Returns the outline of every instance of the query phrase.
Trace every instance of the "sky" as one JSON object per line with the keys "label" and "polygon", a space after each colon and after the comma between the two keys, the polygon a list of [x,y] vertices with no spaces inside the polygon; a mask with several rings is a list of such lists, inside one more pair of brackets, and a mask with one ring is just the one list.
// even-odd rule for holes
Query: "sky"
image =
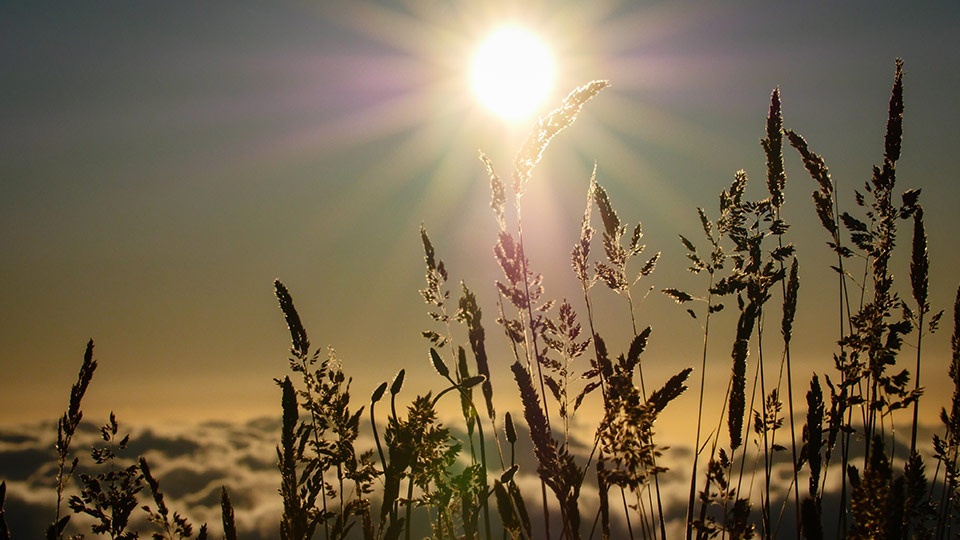
{"label": "sky", "polygon": [[[941,2],[620,2],[439,0],[286,2],[172,0],[165,2],[0,2],[0,412],[0,477],[11,484],[8,512],[21,531],[50,518],[53,424],[65,407],[88,339],[94,339],[99,366],[84,401],[85,419],[100,424],[113,411],[132,432],[135,450],[146,454],[174,504],[196,518],[217,520],[219,486],[229,482],[248,538],[274,538],[279,505],[274,449],[281,395],[272,379],[287,375],[290,337],[272,289],[276,278],[289,288],[314,347],[335,349],[360,407],[376,386],[407,369],[404,399],[443,388],[420,332],[437,329],[418,290],[425,286],[420,227],[426,228],[456,292],[462,280],[476,293],[483,312],[498,411],[518,410],[511,355],[497,326],[495,280],[502,279],[492,253],[497,231],[481,149],[507,178],[514,154],[535,120],[502,120],[480,104],[468,84],[471,57],[486,35],[505,25],[522,25],[542,38],[555,59],[556,81],[538,114],[545,114],[576,86],[602,78],[611,83],[547,149],[524,195],[524,231],[531,265],[544,274],[547,297],[580,299],[569,264],[593,167],[625,223],[643,223],[645,256],[662,253],[657,270],[638,285],[637,323],[654,327],[642,362],[650,386],[701,360],[701,327],[659,289],[704,290],[703,276],[691,276],[678,234],[699,240],[698,206],[716,216],[718,195],[742,168],[749,176],[748,198],[765,197],[762,138],[772,90],[781,91],[785,127],[796,130],[826,159],[845,209],[880,160],[895,58],[905,60],[905,134],[897,190],[921,188],[929,239],[932,308],[947,310],[941,330],[924,338],[922,438],[929,441],[940,408],[949,401],[950,311],[960,278],[958,226],[960,122],[960,7]],[[814,187],[794,150],[786,148],[788,238],[797,245],[801,287],[793,344],[795,391],[804,391],[812,373],[831,375],[837,328],[834,264],[809,198]],[[736,311],[730,308],[713,326],[706,373],[708,404],[719,404],[728,374]],[[690,390],[665,409],[656,440],[674,446],[666,461],[688,459],[696,394]],[[597,289],[597,323],[615,355],[630,345],[629,313],[622,300]],[[909,227],[903,224],[893,267],[899,292],[906,296]],[[596,420],[597,403],[587,402],[580,417],[585,426]],[[912,371],[915,335],[908,337],[902,360]],[[88,445],[97,434],[86,425],[77,445]],[[666,475],[664,484],[685,486],[685,477]]]}
{"label": "sky", "polygon": [[[93,416],[113,410],[133,423],[244,420],[278,414],[280,394],[271,379],[285,374],[290,338],[272,292],[277,277],[289,287],[315,347],[333,347],[361,397],[404,367],[411,372],[410,396],[438,387],[420,331],[434,328],[418,291],[424,286],[419,227],[424,224],[455,285],[462,280],[478,293],[491,342],[497,339],[493,247],[496,236],[486,173],[477,156],[482,148],[504,176],[532,121],[510,123],[491,114],[474,97],[467,82],[471,55],[486,34],[507,23],[521,24],[542,36],[555,57],[557,77],[543,113],[574,87],[598,78],[612,83],[547,150],[525,197],[525,224],[532,264],[546,275],[547,295],[576,297],[567,257],[577,235],[592,165],[626,223],[643,223],[648,253],[663,252],[659,269],[643,286],[657,289],[692,284],[677,234],[698,235],[697,206],[715,212],[717,196],[740,168],[752,177],[750,195],[761,197],[765,172],[760,140],[772,89],[780,87],[786,127],[797,130],[824,156],[847,204],[880,159],[895,57],[905,59],[905,139],[898,186],[923,189],[931,256],[932,302],[936,310],[951,307],[960,265],[957,226],[960,70],[959,9],[943,3],[843,2],[472,2],[412,0],[405,2],[193,2],[3,3],[0,7],[0,376],[0,424],[53,420],[63,410],[87,340],[94,339],[100,365],[86,402]],[[809,199],[814,185],[788,147],[787,218],[802,267],[796,355],[803,374],[832,370],[833,338],[831,260]],[[639,322],[655,326],[648,368],[657,381],[699,361],[700,328],[669,300],[654,291],[638,309]],[[945,382],[950,324],[928,340],[931,419],[950,392]],[[714,380],[725,380],[730,333],[716,340]],[[602,315],[622,337],[625,310],[614,298]],[[512,383],[505,359],[493,367],[505,400]],[[692,398],[675,414],[686,415]]]}

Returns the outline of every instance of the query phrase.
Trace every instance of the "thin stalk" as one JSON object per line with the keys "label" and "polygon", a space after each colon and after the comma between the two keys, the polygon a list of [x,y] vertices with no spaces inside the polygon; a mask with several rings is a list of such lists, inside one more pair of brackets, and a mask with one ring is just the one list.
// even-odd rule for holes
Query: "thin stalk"
{"label": "thin stalk", "polygon": [[[688,499],[686,525],[686,540],[692,540],[693,524],[693,515],[695,503],[698,471],[698,461],[700,452],[705,384],[705,377],[708,347],[709,329],[712,312],[712,293],[708,292],[707,301],[707,313],[705,317],[701,365],[701,376],[699,392],[696,434],[694,449],[694,455],[691,473],[690,489]],[[710,271],[708,291],[712,290],[714,274]]]}
{"label": "thin stalk", "polygon": [[598,512],[601,519],[601,537],[605,540],[609,537],[610,533],[609,524],[610,520],[609,503],[609,486],[604,478],[603,474],[605,461],[603,460],[602,453],[597,459],[596,467],[598,483],[599,499]]}
{"label": "thin stalk", "polygon": [[339,509],[340,516],[342,516],[340,530],[338,535],[342,537],[343,533],[343,529],[346,525],[346,516],[344,516],[345,503],[344,498],[344,484],[343,480],[344,478],[342,464],[338,460],[337,467],[338,491],[340,508]]}
{"label": "thin stalk", "polygon": [[[375,420],[374,409],[376,401],[371,400],[370,409],[370,419],[371,427],[383,471],[386,471],[386,464],[385,457],[380,440]],[[383,383],[383,388],[386,388],[386,383]]]}
{"label": "thin stalk", "polygon": [[412,505],[414,481],[411,475],[408,481],[408,488],[406,505],[405,516],[405,540],[410,540],[411,536],[412,522],[411,524],[412,514]]}
{"label": "thin stalk", "polygon": [[[526,313],[530,335],[530,343],[527,344],[527,362],[529,367],[531,360],[531,350],[530,346],[532,345],[532,361],[537,367],[537,372],[540,384],[541,395],[543,396],[543,404],[545,416],[548,428],[550,427],[550,416],[546,396],[545,385],[539,358],[540,358],[539,345],[537,338],[537,334],[534,327],[534,317],[529,285],[527,260],[523,237],[523,231],[520,205],[518,200],[516,205],[517,209],[517,224],[518,242],[520,257],[521,270],[523,277],[524,292],[527,302]],[[527,334],[525,330],[524,335],[526,340]]]}
{"label": "thin stalk", "polygon": [[[403,381],[405,377],[405,370],[401,369],[397,374],[390,388],[391,400],[390,399],[391,415],[391,419],[395,424],[399,424],[399,418],[396,409],[396,396],[402,388]],[[389,509],[390,521],[391,525],[397,522],[398,518],[398,501],[392,501]],[[399,478],[397,478],[397,497],[399,497],[399,483],[402,478],[403,470],[398,471]],[[389,474],[385,466],[384,473],[389,481]],[[381,524],[384,522],[381,519]]]}
{"label": "thin stalk", "polygon": [[[479,437],[481,458],[481,479],[485,492],[487,488],[487,477],[486,479],[487,464],[485,454],[485,447],[483,431],[479,415],[476,411],[476,407],[470,403],[478,417],[477,424]],[[491,540],[491,525],[488,500],[488,496],[484,496],[480,502],[484,514],[485,536],[487,540]]]}
{"label": "thin stalk", "polygon": [[[740,497],[747,459],[747,448],[749,446],[745,440],[741,445],[742,449],[741,452],[740,469],[738,475],[737,486],[735,492],[735,497],[740,499]],[[745,411],[753,411],[756,401],[757,388],[761,372],[759,363],[758,362],[750,395],[750,402]],[[736,461],[735,456],[731,456],[730,468],[734,467]],[[729,477],[732,471],[732,470],[727,472]],[[751,487],[752,490],[752,482]]]}
{"label": "thin stalk", "polygon": [[[663,512],[663,507],[658,474],[653,474],[656,497],[657,511],[661,538],[666,539],[666,533]],[[637,327],[632,296],[629,287],[626,292],[634,337],[638,335]],[[645,387],[642,362],[639,362],[637,368],[641,390],[641,395],[645,401],[647,398]],[[652,494],[647,489],[647,496],[651,509],[653,506]],[[624,495],[624,507],[628,522],[628,529],[630,529],[629,516]],[[653,465],[656,466],[656,457],[652,456]]]}
{"label": "thin stalk", "polygon": [[[515,361],[521,361],[520,353],[517,346],[516,342],[512,339],[505,325],[503,327],[507,340],[511,345],[511,346]],[[503,294],[498,292],[498,296],[497,300],[498,308],[498,314],[501,320],[506,320],[506,316],[503,304]]]}
{"label": "thin stalk", "polygon": [[758,315],[757,331],[758,335],[758,367],[760,386],[762,428],[764,471],[764,498],[766,502],[762,507],[764,526],[764,534],[765,538],[771,538],[770,484],[770,479],[772,472],[772,463],[770,453],[773,442],[768,435],[768,413],[766,405],[766,391],[763,355],[763,311],[761,306]]}
{"label": "thin stalk", "polygon": [[[605,482],[599,478],[604,466],[602,456],[597,456],[598,483],[600,504],[598,511],[601,518],[602,533],[604,537],[609,536],[609,513],[608,490]],[[589,294],[590,287],[585,281],[581,282],[587,313],[588,324],[591,332],[591,341],[594,347],[594,351],[599,363],[600,352],[596,337],[598,335],[595,328],[592,304]],[[600,388],[603,402],[606,408],[607,399],[606,378],[602,366],[599,370]],[[599,439],[595,438],[593,447],[585,470],[599,446]],[[631,529],[629,513],[627,513],[626,518]]]}
{"label": "thin stalk", "polygon": [[[919,331],[917,345],[915,380],[915,391],[919,391],[920,387],[920,378],[921,356],[922,340],[924,333],[923,328],[925,311],[924,306],[920,306],[920,312],[918,318],[918,325]],[[918,412],[919,400],[915,400],[913,410],[913,420],[911,432],[911,437],[910,456],[916,452],[916,445],[918,422]]]}
{"label": "thin stalk", "polygon": [[[620,492],[625,514],[627,517],[627,525],[629,536],[632,540],[634,537],[633,530],[630,518],[629,519],[628,505],[625,494],[625,490],[621,486]],[[639,500],[640,500],[638,495],[638,503],[637,507],[640,508]]]}
{"label": "thin stalk", "polygon": [[644,509],[644,506],[641,504],[642,498],[638,493],[637,498],[637,506],[640,517],[640,524],[643,529],[644,538],[650,538],[655,536],[653,525],[650,517]]}
{"label": "thin stalk", "polygon": [[[724,399],[720,411],[715,431],[716,435],[712,439],[710,455],[711,460],[715,456],[720,433],[722,429],[724,417],[727,410],[727,406],[732,386],[732,377],[728,379],[728,386],[724,394]],[[708,505],[704,503],[700,506],[699,521],[705,522]],[[706,537],[701,531],[697,536],[698,540]],[[727,469],[727,476],[729,479],[731,470]],[[733,461],[731,460],[731,468]]]}
{"label": "thin stalk", "polygon": [[[941,466],[942,464],[940,459],[937,459],[935,469],[931,477],[931,482],[928,496],[930,500],[934,500],[934,493]],[[940,494],[941,502],[937,508],[938,512],[937,521],[937,530],[939,530],[939,524],[943,514],[943,501],[944,491],[946,484],[946,479],[945,477]]]}
{"label": "thin stalk", "polygon": [[596,532],[596,528],[600,520],[600,516],[601,512],[599,507],[596,513],[590,530],[590,534],[588,538],[590,540],[592,540],[595,532]]}
{"label": "thin stalk", "polygon": [[[321,491],[320,497],[321,496],[323,510],[325,517],[328,513],[328,510],[326,497],[326,493],[325,489]],[[325,475],[325,469],[321,466],[320,476],[321,478],[321,486],[326,486]],[[329,538],[330,536],[329,525],[327,520],[324,520],[324,528],[326,537]]]}
{"label": "thin stalk", "polygon": [[[797,539],[802,535],[801,526],[802,522],[801,511],[801,505],[799,493],[799,482],[797,466],[798,460],[796,444],[796,433],[794,415],[794,410],[790,340],[792,336],[784,334],[784,361],[786,370],[788,402],[788,414],[790,421],[790,442],[792,462],[796,465],[792,468],[796,526],[795,531]],[[781,292],[785,302],[787,298],[787,280],[781,280]],[[778,221],[781,217],[780,208],[776,206],[774,216]],[[783,247],[783,235],[777,235],[778,246]],[[785,271],[785,266],[781,260],[780,265],[781,271]],[[782,372],[778,378],[778,388],[782,377]],[[793,265],[796,266],[796,258]],[[781,370],[785,367],[781,364]]]}
{"label": "thin stalk", "polygon": [[[600,477],[600,473],[603,469],[603,458],[599,455],[597,459],[599,505],[598,514],[601,518],[601,525],[604,537],[609,536],[609,514],[608,491],[606,484]],[[597,333],[595,327],[592,302],[589,293],[591,286],[583,276],[580,281],[587,313],[587,319],[591,334],[591,341],[599,364],[600,352],[597,342]],[[600,388],[603,402],[606,408],[607,399],[606,380],[602,366],[599,370]],[[599,444],[599,438],[595,437],[594,445],[584,469],[584,474]],[[629,525],[629,513],[627,519]],[[588,201],[588,205],[593,203]]]}
{"label": "thin stalk", "polygon": [[[833,196],[833,221],[835,225],[834,241],[837,247],[837,254],[839,274],[839,301],[840,315],[839,321],[840,339],[840,356],[844,358],[845,348],[842,343],[844,338],[852,331],[852,315],[849,286],[847,279],[847,273],[844,267],[844,259],[840,251],[842,245],[839,225],[840,219],[839,203],[837,198]],[[850,441],[851,433],[847,431],[840,434],[841,452],[841,488],[837,526],[837,538],[841,537],[846,528],[847,520],[846,504],[847,500],[847,468],[849,463]],[[848,406],[846,410],[847,425],[852,424],[853,411]],[[841,384],[844,389],[849,388],[844,386],[847,380],[846,370],[841,368]],[[863,305],[863,289],[861,286],[861,295],[860,304]],[[826,487],[826,471],[824,472],[823,486]],[[836,192],[837,182],[833,181],[834,192]],[[866,264],[863,275],[866,276]],[[846,329],[843,327],[846,321]]]}
{"label": "thin stalk", "polygon": [[[845,348],[843,344],[843,338],[852,330],[851,315],[851,305],[847,280],[847,273],[844,267],[844,257],[837,250],[838,267],[838,279],[839,327],[840,359],[845,358]],[[850,441],[851,434],[843,431],[840,435],[841,455],[841,486],[836,536],[841,537],[846,528],[847,477],[846,472],[849,461]],[[847,378],[845,365],[840,365],[842,393],[847,393],[849,388],[846,384]],[[826,486],[827,474],[829,467],[829,460],[824,466],[824,471],[820,493],[822,498],[823,490]],[[848,427],[852,422],[853,410],[847,406],[844,412]],[[834,196],[834,223],[839,223],[839,204]],[[837,246],[841,246],[839,229],[838,227],[834,239]]]}
{"label": "thin stalk", "polygon": [[[798,459],[796,447],[796,431],[793,410],[793,388],[791,370],[791,351],[789,341],[785,346],[785,357],[787,381],[788,401],[790,424],[791,453],[792,461],[795,465],[798,463]],[[799,492],[798,470],[794,465],[792,479],[795,503],[796,531],[798,539],[801,534],[801,508]]]}
{"label": "thin stalk", "polygon": [[[787,377],[788,404],[790,423],[791,455],[793,464],[798,463],[798,459],[796,445],[796,433],[794,415],[792,373],[790,347],[788,343],[785,348],[786,367]],[[797,533],[799,537],[801,520],[800,507],[799,484],[797,467],[793,466],[793,481],[797,527]]]}
{"label": "thin stalk", "polygon": [[[461,386],[457,386],[462,395],[467,396],[469,403],[474,415],[477,419],[476,424],[478,432],[480,451],[481,473],[481,480],[486,492],[487,480],[486,474],[487,466],[484,437],[480,415],[472,399]],[[480,502],[484,514],[485,534],[486,539],[490,540],[491,536],[491,526],[488,501],[487,496],[484,496]],[[471,438],[471,447],[473,442]]]}
{"label": "thin stalk", "polygon": [[[309,371],[306,357],[302,354],[298,354],[305,384],[307,398],[312,404],[313,400],[312,393],[310,389],[315,379],[314,374]],[[325,490],[322,488],[320,494],[324,516],[328,514],[328,509]],[[319,435],[315,428],[311,432],[315,444],[320,448],[320,442]],[[321,465],[320,469],[321,485],[326,486],[325,477],[325,468]],[[324,529],[326,538],[330,538],[330,531],[328,521],[324,519]],[[315,411],[311,406],[311,418],[314,426],[318,425],[317,421],[318,419]]]}
{"label": "thin stalk", "polygon": [[937,538],[948,538],[949,536],[946,532],[950,520],[951,510],[953,506],[953,493],[956,480],[951,478],[951,470],[956,470],[957,459],[955,449],[951,448],[949,451],[953,454],[953,460],[951,465],[944,465],[944,480],[941,492],[937,528]]}
{"label": "thin stalk", "polygon": [[[544,416],[549,430],[550,424],[550,416],[546,396],[545,385],[539,358],[539,348],[535,330],[533,326],[534,317],[530,297],[528,270],[524,245],[520,199],[516,200],[518,242],[520,255],[520,261],[527,306],[527,316],[531,342],[526,345],[526,354],[528,368],[531,362],[530,353],[531,355],[530,344],[533,349],[533,363],[536,364],[544,411]],[[544,514],[546,536],[550,538],[549,511],[545,481],[541,480],[542,507]],[[527,340],[527,329],[524,329],[524,339]]]}

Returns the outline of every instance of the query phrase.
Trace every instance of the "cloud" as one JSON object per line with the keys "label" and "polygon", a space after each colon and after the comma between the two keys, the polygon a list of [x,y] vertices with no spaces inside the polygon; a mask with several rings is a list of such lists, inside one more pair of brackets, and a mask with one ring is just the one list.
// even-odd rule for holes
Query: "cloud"
{"label": "cloud", "polygon": [[55,453],[48,449],[36,448],[19,449],[0,451],[0,477],[15,481],[22,481],[27,480],[37,475],[38,471],[42,471],[51,461],[56,459]]}
{"label": "cloud", "polygon": [[219,469],[203,469],[195,467],[176,467],[166,472],[158,479],[166,495],[170,496],[175,499],[181,499],[188,495],[204,491],[210,484],[215,482],[222,486],[227,474]]}
{"label": "cloud", "polygon": [[183,436],[162,436],[158,435],[151,430],[147,429],[131,439],[128,449],[133,455],[142,455],[149,451],[160,453],[169,458],[184,457],[190,457],[200,452],[203,447],[196,440],[190,440]]}
{"label": "cloud", "polygon": [[[187,516],[196,527],[206,521],[215,537],[219,534],[221,518],[220,493],[226,487],[232,502],[242,539],[255,540],[276,538],[283,509],[276,463],[276,447],[280,426],[277,418],[262,418],[242,423],[212,422],[174,428],[161,427],[133,428],[126,458],[146,457],[171,510]],[[6,516],[14,537],[40,536],[55,515],[57,460],[53,447],[56,430],[50,423],[0,429],[0,479],[7,482]],[[681,536],[686,510],[692,449],[678,444],[666,451],[657,463],[670,469],[659,477],[664,517],[668,525],[668,537]],[[544,511],[540,482],[526,426],[517,422],[516,463],[521,467],[515,478],[524,495],[527,510],[539,536],[544,536]],[[587,469],[579,501],[583,532],[588,533],[598,516],[599,498],[594,472],[596,462],[591,447],[577,442],[569,447],[578,465]],[[614,488],[610,494],[613,537],[628,537],[631,528],[635,537],[645,524],[635,509],[637,495]],[[772,499],[777,508],[791,498],[792,486],[790,451],[778,453],[772,465]],[[90,471],[88,449],[101,439],[95,424],[84,424],[73,442],[74,453],[81,458],[81,470]],[[824,504],[824,523],[834,527],[838,515],[839,467],[831,467]],[[558,506],[548,489],[547,502],[552,536],[562,528]],[[495,444],[491,439],[487,445],[491,482],[501,473]],[[793,531],[793,512],[789,507],[783,514],[780,531]],[[356,444],[359,450],[376,447],[367,429]],[[72,519],[68,534],[86,532],[79,518]],[[417,531],[427,534],[429,525],[425,517],[417,514]],[[643,492],[640,499],[647,508],[656,507],[654,495]],[[706,455],[701,456],[698,490],[703,488]],[[501,434],[505,466],[509,467],[509,447]],[[806,494],[808,471],[801,473],[801,495]],[[148,491],[141,495],[141,504],[155,505]],[[862,465],[862,451],[854,448],[852,461]],[[462,440],[464,436],[451,421],[451,433]],[[906,456],[906,449],[898,443],[896,455]],[[490,510],[495,524],[498,517],[494,502]],[[77,492],[74,483],[67,495]],[[150,531],[148,523],[141,530]],[[139,521],[145,517],[138,511]]]}
{"label": "cloud", "polygon": [[35,441],[36,437],[32,434],[19,433],[15,432],[0,432],[0,446],[17,445]]}
{"label": "cloud", "polygon": [[[243,424],[209,423],[175,429],[131,429],[129,445],[119,456],[131,463],[140,455],[146,458],[170,509],[186,516],[197,526],[207,521],[213,530],[218,530],[221,518],[220,493],[223,486],[228,488],[245,539],[275,538],[282,506],[277,490],[280,481],[276,469],[275,443],[278,423],[273,419],[262,419]],[[5,506],[8,522],[15,537],[40,536],[55,516],[57,457],[53,447],[56,432],[48,423],[4,428],[0,432],[0,479],[7,482],[8,494]],[[84,423],[75,436],[71,448],[81,463],[78,472],[92,472],[88,451],[90,447],[102,442],[96,424]],[[85,532],[78,524],[79,519],[72,519],[68,533]],[[141,496],[141,504],[156,505],[146,490]],[[69,489],[67,497],[77,491],[75,482]],[[64,503],[61,513],[69,513]],[[127,428],[121,423],[121,434]]]}

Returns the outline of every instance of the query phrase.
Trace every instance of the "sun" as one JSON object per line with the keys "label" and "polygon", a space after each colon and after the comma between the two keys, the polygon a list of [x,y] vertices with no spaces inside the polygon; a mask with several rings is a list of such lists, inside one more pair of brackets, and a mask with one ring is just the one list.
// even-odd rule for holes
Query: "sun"
{"label": "sun", "polygon": [[494,113],[508,120],[519,120],[527,118],[535,112],[551,90],[554,72],[553,59],[547,47],[537,36],[520,27],[505,27],[494,32],[480,45],[473,59],[471,74],[471,85],[478,99]]}

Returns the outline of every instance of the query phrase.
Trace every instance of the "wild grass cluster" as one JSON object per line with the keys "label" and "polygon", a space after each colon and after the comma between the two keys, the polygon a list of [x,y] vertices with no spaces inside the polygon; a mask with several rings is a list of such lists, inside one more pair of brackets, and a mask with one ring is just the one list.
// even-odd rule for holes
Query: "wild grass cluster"
{"label": "wild grass cluster", "polygon": [[[480,155],[491,185],[491,210],[498,229],[493,252],[502,274],[491,291],[476,291],[453,279],[425,227],[420,229],[425,267],[424,299],[432,325],[423,331],[438,390],[410,399],[402,396],[405,370],[361,400],[351,394],[351,379],[334,353],[312,346],[287,286],[276,280],[274,291],[291,336],[289,374],[277,379],[282,417],[276,452],[282,515],[277,516],[277,536],[284,540],[355,538],[393,540],[427,536],[435,538],[667,538],[669,529],[691,538],[946,538],[960,534],[960,290],[953,306],[952,352],[947,373],[955,388],[931,442],[917,440],[923,337],[938,330],[943,313],[929,294],[929,254],[919,189],[898,190],[896,172],[902,149],[903,64],[897,60],[880,163],[849,204],[840,200],[826,164],[801,135],[784,126],[779,89],[773,91],[761,145],[767,165],[764,197],[749,199],[747,173],[737,172],[714,209],[696,208],[697,237],[680,236],[680,244],[701,287],[662,290],[699,323],[703,354],[663,380],[645,374],[644,354],[652,329],[638,326],[638,289],[655,270],[662,254],[646,252],[641,225],[624,223],[594,169],[569,263],[581,296],[573,300],[549,297],[545,275],[527,255],[523,218],[525,188],[548,145],[609,83],[598,80],[576,89],[538,123],[517,154],[508,178],[501,177],[490,158]],[[170,509],[146,459],[124,454],[128,440],[113,414],[101,428],[102,443],[81,457],[70,444],[83,418],[81,402],[97,368],[91,341],[57,430],[56,510],[45,533],[49,540],[103,536],[111,538],[204,539],[214,534]],[[785,203],[784,151],[797,151],[814,187],[812,202],[834,260],[837,322],[833,362],[811,375],[797,372],[791,362],[795,315],[800,297],[800,257],[782,213]],[[691,460],[680,472],[688,483],[683,523],[668,523],[661,481],[667,449],[656,441],[657,418],[683,392],[696,392],[696,428],[688,435]],[[612,293],[622,299],[622,321],[634,337],[626,343],[608,343],[595,315],[598,296]],[[496,391],[518,393],[521,410],[500,412],[495,399],[490,369],[509,365],[516,386]],[[706,365],[721,362],[730,367],[722,404],[705,403]],[[222,489],[222,538],[238,538],[230,492]],[[8,531],[2,508],[6,485],[0,482],[0,540],[38,535],[38,531]],[[444,426],[437,406],[459,406],[463,423]],[[891,269],[896,257],[907,257],[909,277],[896,282]],[[570,426],[591,424],[592,439],[576,442]],[[536,470],[523,470],[517,451],[531,447]],[[733,335],[716,335],[716,318],[735,320]],[[488,355],[489,339],[504,340],[507,357]],[[578,415],[589,399],[603,412],[592,419]],[[786,490],[774,465],[790,463]],[[536,477],[538,489],[518,482],[523,475]],[[597,504],[583,505],[585,489],[595,493]],[[372,435],[373,446],[361,447],[361,432]],[[898,250],[898,233],[908,235]]]}

